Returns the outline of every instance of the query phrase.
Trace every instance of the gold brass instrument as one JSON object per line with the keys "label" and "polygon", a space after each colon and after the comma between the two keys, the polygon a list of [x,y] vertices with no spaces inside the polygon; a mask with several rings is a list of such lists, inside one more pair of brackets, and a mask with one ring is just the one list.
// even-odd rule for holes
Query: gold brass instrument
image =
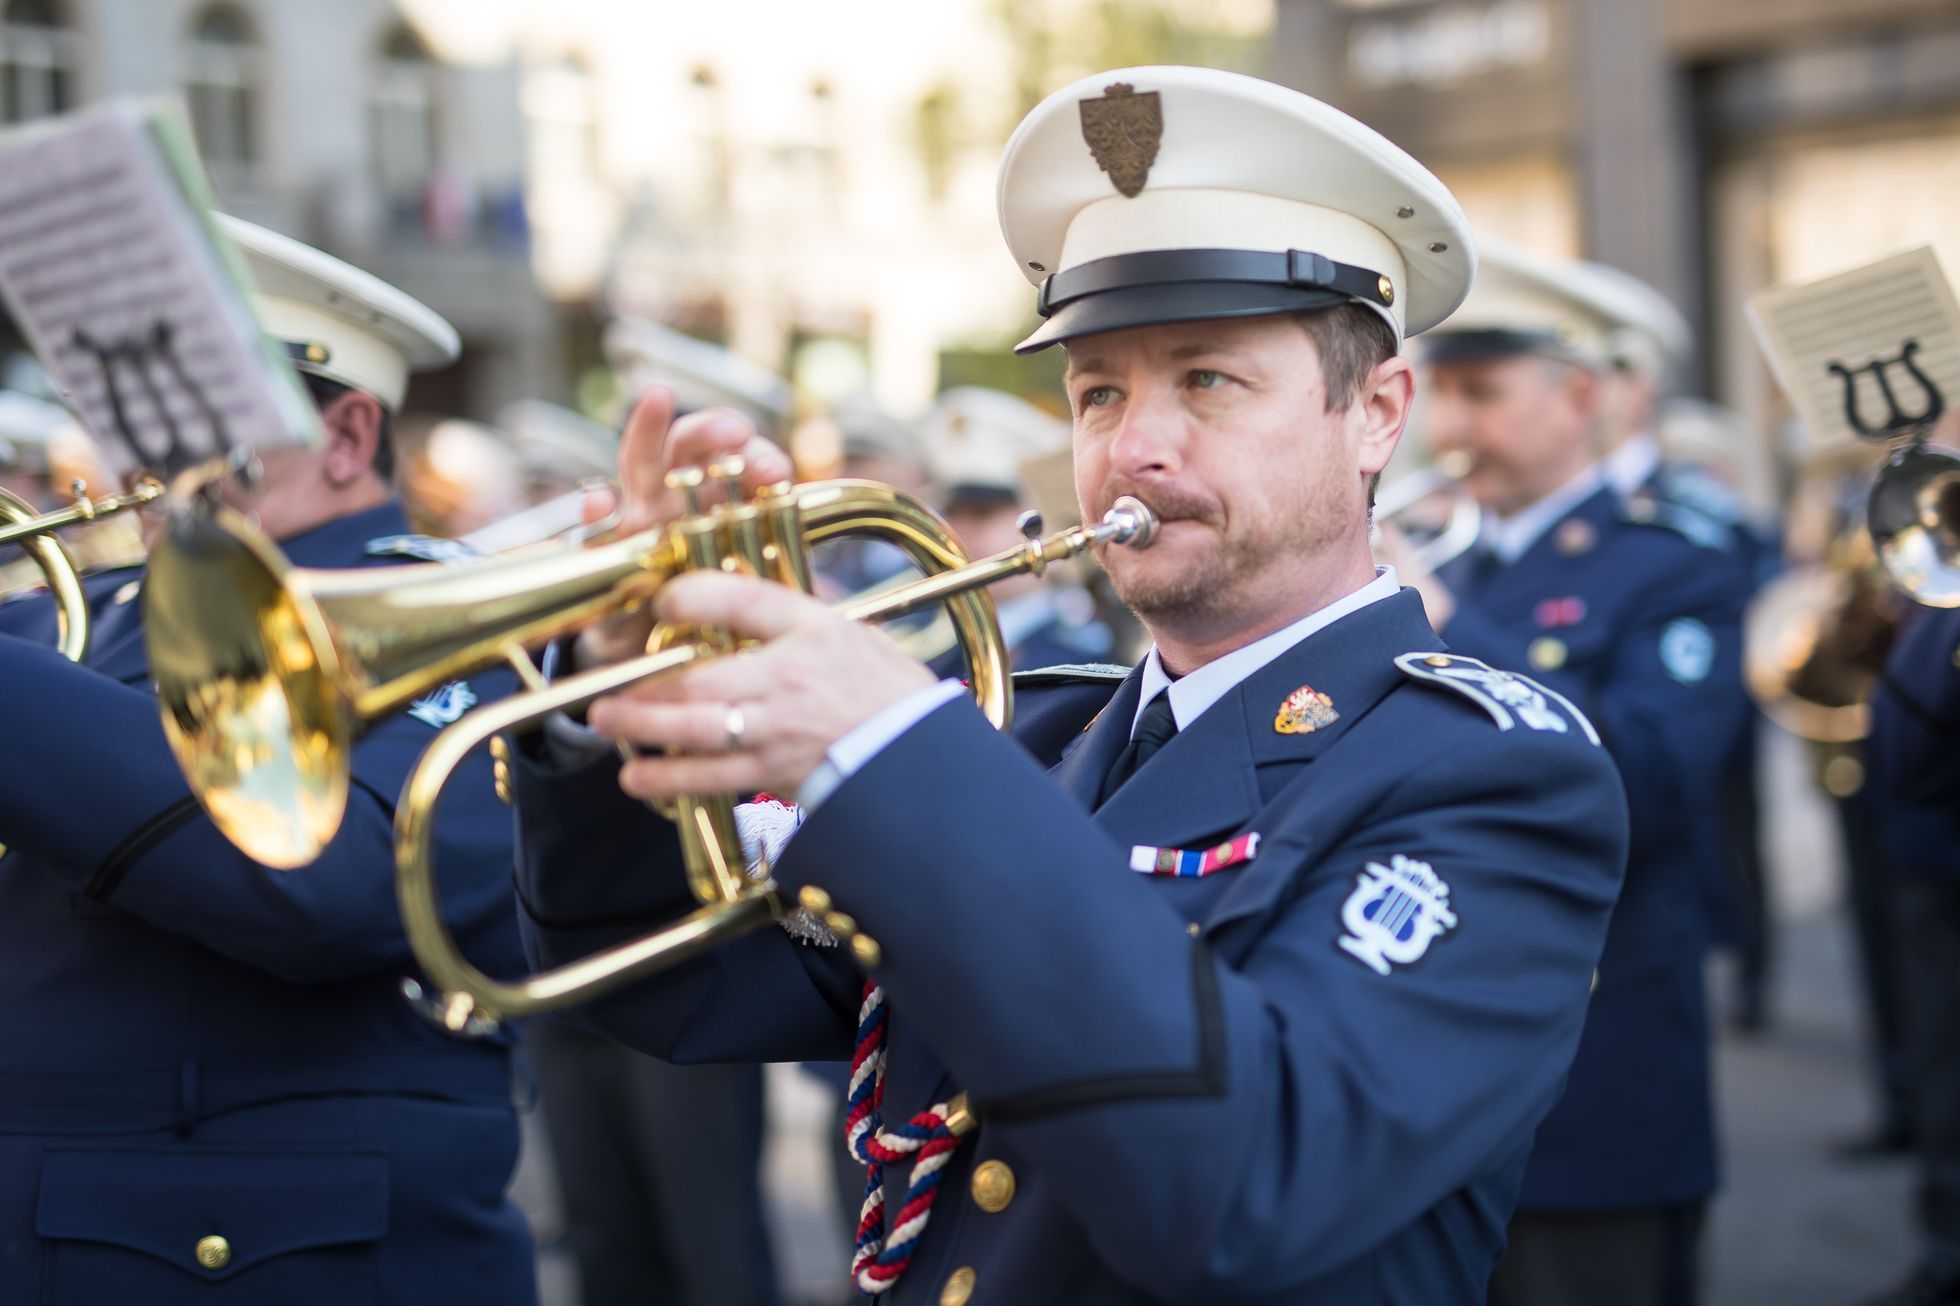
{"label": "gold brass instrument", "polygon": [[92,521],[153,501],[163,494],[163,487],[154,480],[143,480],[128,494],[97,500],[90,498],[82,481],[72,484],[73,502],[66,507],[42,513],[13,494],[0,489],[0,545],[19,544],[40,569],[57,604],[58,648],[70,660],[80,662],[86,654],[89,634],[89,616],[78,565],[54,533],[64,528]]}
{"label": "gold brass instrument", "polygon": [[455,1030],[577,1002],[782,916],[787,909],[762,866],[751,876],[728,795],[684,797],[672,806],[697,910],[651,935],[514,984],[490,979],[461,956],[440,914],[432,855],[434,810],[450,773],[477,746],[645,679],[735,650],[723,632],[657,629],[644,656],[541,685],[524,648],[649,602],[665,582],[690,569],[720,569],[764,576],[809,591],[808,546],[846,534],[880,537],[902,549],[928,575],[914,583],[845,603],[840,610],[856,621],[880,621],[944,601],[972,670],[972,692],[991,721],[1004,728],[1012,711],[1009,661],[985,585],[1109,542],[1146,546],[1157,525],[1147,506],[1126,497],[1102,522],[1043,537],[977,562],[968,562],[945,524],[919,502],[884,485],[846,480],[769,486],[745,502],[736,491],[742,467],[732,459],[708,470],[727,489],[727,502],[703,512],[699,469],[679,469],[668,480],[687,499],[688,514],[669,524],[581,549],[535,551],[461,564],[325,572],[291,568],[265,538],[227,509],[185,514],[152,555],[146,593],[149,647],[167,734],[193,789],[222,831],[256,860],[292,868],[314,859],[337,828],[348,796],[350,748],[356,727],[443,683],[504,660],[513,663],[532,689],[470,713],[437,736],[412,773],[397,808],[397,891],[411,947],[440,997],[437,1016]]}
{"label": "gold brass instrument", "polygon": [[1960,608],[1960,455],[1938,447],[1916,443],[1896,453],[1877,477],[1868,504],[1869,528],[1880,562],[1894,583],[1917,603],[1935,608]]}
{"label": "gold brass instrument", "polygon": [[1832,542],[1822,563],[1790,569],[1765,585],[1746,612],[1743,653],[1745,682],[1758,707],[1775,723],[1801,738],[1823,745],[1842,746],[1862,740],[1869,729],[1869,696],[1898,629],[1898,598],[1881,573],[1871,539],[1863,530],[1849,530]]}
{"label": "gold brass instrument", "polygon": [[1461,482],[1471,471],[1470,455],[1459,450],[1441,456],[1435,464],[1403,476],[1376,493],[1373,515],[1376,521],[1395,520],[1437,495],[1455,491],[1450,513],[1440,531],[1412,546],[1417,560],[1430,571],[1440,568],[1474,546],[1482,528],[1482,512],[1474,498],[1461,490]]}

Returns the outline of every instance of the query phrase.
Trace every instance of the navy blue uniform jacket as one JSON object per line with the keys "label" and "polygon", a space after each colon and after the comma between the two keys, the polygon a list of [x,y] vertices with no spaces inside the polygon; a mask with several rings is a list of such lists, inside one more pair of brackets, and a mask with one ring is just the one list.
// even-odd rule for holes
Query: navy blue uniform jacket
{"label": "navy blue uniform jacket", "polygon": [[1960,885],[1960,610],[1919,609],[1893,648],[1872,702],[1872,728],[1866,751],[1873,770],[1873,791],[1884,795],[1886,849],[1901,874],[1944,878]]}
{"label": "navy blue uniform jacket", "polygon": [[1452,647],[1497,665],[1524,667],[1578,704],[1596,724],[1625,784],[1632,833],[1626,880],[1608,937],[1585,1033],[1565,1096],[1540,1132],[1520,1202],[1521,1209],[1543,1211],[1637,1209],[1693,1202],[1714,1191],[1717,1172],[1702,965],[1715,933],[1715,888],[1726,874],[1718,807],[1722,769],[1735,763],[1750,714],[1740,677],[1740,624],[1748,580],[1721,533],[1685,534],[1602,489],[1575,507],[1510,565],[1478,568],[1466,559],[1454,581],[1458,609],[1444,632]]}
{"label": "navy blue uniform jacket", "polygon": [[[884,948],[875,976],[892,1003],[885,1119],[896,1122],[964,1088],[980,1123],[953,1159],[916,1259],[888,1300],[930,1304],[957,1266],[976,1270],[976,1301],[1112,1306],[1135,1303],[1479,1303],[1499,1251],[1533,1130],[1560,1091],[1623,866],[1625,825],[1618,780],[1583,722],[1517,679],[1480,698],[1424,675],[1478,670],[1431,651],[1441,647],[1410,590],[1325,627],[1240,683],[1167,744],[1098,812],[1088,810],[1129,733],[1139,678],[1037,673],[1021,678],[1013,741],[961,700],[924,718],[830,795],[794,837],[776,871],[788,893],[817,883]],[[520,891],[532,951],[554,963],[635,932],[685,905],[673,830],[617,788],[614,762],[555,769],[547,753],[519,758]],[[863,982],[845,949],[808,946],[772,928],[594,1004],[584,1015],[596,1028],[676,1061],[847,1058]],[[1457,922],[1415,959],[1377,969],[1342,944],[1372,896],[1363,882],[1401,857],[1431,865]],[[1159,878],[1130,870],[1133,845],[1207,849],[1243,831],[1262,836],[1256,859],[1204,878]],[[1276,731],[1279,705],[1304,684],[1327,695],[1338,718],[1306,734]],[[990,1214],[967,1200],[973,1166],[1000,1159],[1019,1180],[1008,1209]],[[889,1213],[908,1178],[897,1166],[887,1173]]]}
{"label": "navy blue uniform jacket", "polygon": [[[201,816],[165,743],[149,677],[133,569],[90,582],[98,618],[87,666],[72,665],[51,650],[52,606],[43,598],[0,609],[0,666],[9,741],[0,758],[0,1052],[0,1302],[13,1303],[522,1303],[536,1300],[528,1229],[503,1194],[518,1148],[507,1045],[451,1039],[414,1012],[397,989],[412,967],[394,901],[391,821],[395,796],[433,727],[404,713],[380,723],[357,745],[347,824],[317,864],[296,872],[271,871],[244,858]],[[511,825],[481,761],[453,791],[439,833],[447,909],[475,957],[507,973],[520,964],[509,877]],[[336,521],[284,546],[301,566],[362,566],[369,538],[407,530],[398,506],[391,505]],[[207,1270],[195,1257],[201,1239],[226,1239],[229,1263]]]}

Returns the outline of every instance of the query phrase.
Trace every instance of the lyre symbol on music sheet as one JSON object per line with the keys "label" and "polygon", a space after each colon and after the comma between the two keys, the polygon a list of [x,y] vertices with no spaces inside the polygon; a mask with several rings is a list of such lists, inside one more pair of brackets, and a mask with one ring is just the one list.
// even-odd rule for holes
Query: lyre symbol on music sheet
{"label": "lyre symbol on music sheet", "polygon": [[[139,466],[175,470],[203,458],[220,456],[231,451],[221,415],[183,364],[175,349],[175,329],[168,320],[159,319],[151,329],[117,340],[98,340],[81,326],[73,330],[73,345],[94,358],[102,372],[106,396],[114,419],[115,431]],[[146,447],[132,423],[119,375],[134,381],[167,439],[161,454]],[[189,442],[166,398],[160,374],[173,382],[209,430],[209,447],[203,449]]]}
{"label": "lyre symbol on music sheet", "polygon": [[[1870,438],[1883,438],[1930,427],[1944,412],[1944,398],[1938,386],[1914,360],[1921,346],[1917,339],[1906,339],[1896,357],[1880,357],[1860,367],[1851,368],[1836,360],[1827,363],[1828,370],[1839,378],[1843,387],[1843,407],[1846,421],[1859,435]],[[1858,396],[1858,376],[1868,372],[1872,375],[1887,411],[1884,422],[1874,425],[1866,421]],[[1923,391],[1924,402],[1919,412],[1910,414],[1901,405],[1892,385],[1889,370],[1895,365],[1901,366]]]}

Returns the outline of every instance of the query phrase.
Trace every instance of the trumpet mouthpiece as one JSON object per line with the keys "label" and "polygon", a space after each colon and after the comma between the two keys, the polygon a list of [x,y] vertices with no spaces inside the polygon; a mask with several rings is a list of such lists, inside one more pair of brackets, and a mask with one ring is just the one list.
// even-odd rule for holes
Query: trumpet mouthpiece
{"label": "trumpet mouthpiece", "polygon": [[1104,517],[1103,525],[1113,528],[1109,541],[1140,549],[1148,547],[1154,540],[1159,524],[1156,514],[1144,503],[1133,496],[1124,495],[1118,498]]}

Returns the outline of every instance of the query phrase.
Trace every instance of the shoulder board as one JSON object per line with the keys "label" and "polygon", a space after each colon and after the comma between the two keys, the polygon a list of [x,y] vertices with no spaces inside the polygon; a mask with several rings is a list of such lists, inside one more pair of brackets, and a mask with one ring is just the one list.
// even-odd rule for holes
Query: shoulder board
{"label": "shoulder board", "polygon": [[366,555],[372,557],[397,557],[449,564],[472,560],[481,556],[475,549],[459,541],[418,534],[396,534],[368,540],[365,549]]}
{"label": "shoulder board", "polygon": [[1726,526],[1733,527],[1740,524],[1743,514],[1740,500],[1730,489],[1704,468],[1691,464],[1663,464],[1654,484],[1660,498],[1698,512]]}
{"label": "shoulder board", "polygon": [[1399,655],[1394,662],[1405,674],[1418,681],[1447,688],[1468,698],[1489,713],[1501,731],[1509,731],[1521,725],[1533,730],[1567,734],[1575,725],[1595,747],[1600,744],[1599,735],[1584,714],[1564,696],[1523,675],[1490,667],[1480,660],[1451,653],[1414,651]]}
{"label": "shoulder board", "polygon": [[1012,680],[1016,686],[1058,683],[1097,683],[1120,682],[1129,676],[1134,668],[1110,663],[1082,663],[1051,666],[1015,672]]}
{"label": "shoulder board", "polygon": [[1729,527],[1699,511],[1680,503],[1658,498],[1642,497],[1629,501],[1622,515],[1622,519],[1633,524],[1662,528],[1676,533],[1698,547],[1714,550],[1725,550],[1730,546],[1733,536]]}

